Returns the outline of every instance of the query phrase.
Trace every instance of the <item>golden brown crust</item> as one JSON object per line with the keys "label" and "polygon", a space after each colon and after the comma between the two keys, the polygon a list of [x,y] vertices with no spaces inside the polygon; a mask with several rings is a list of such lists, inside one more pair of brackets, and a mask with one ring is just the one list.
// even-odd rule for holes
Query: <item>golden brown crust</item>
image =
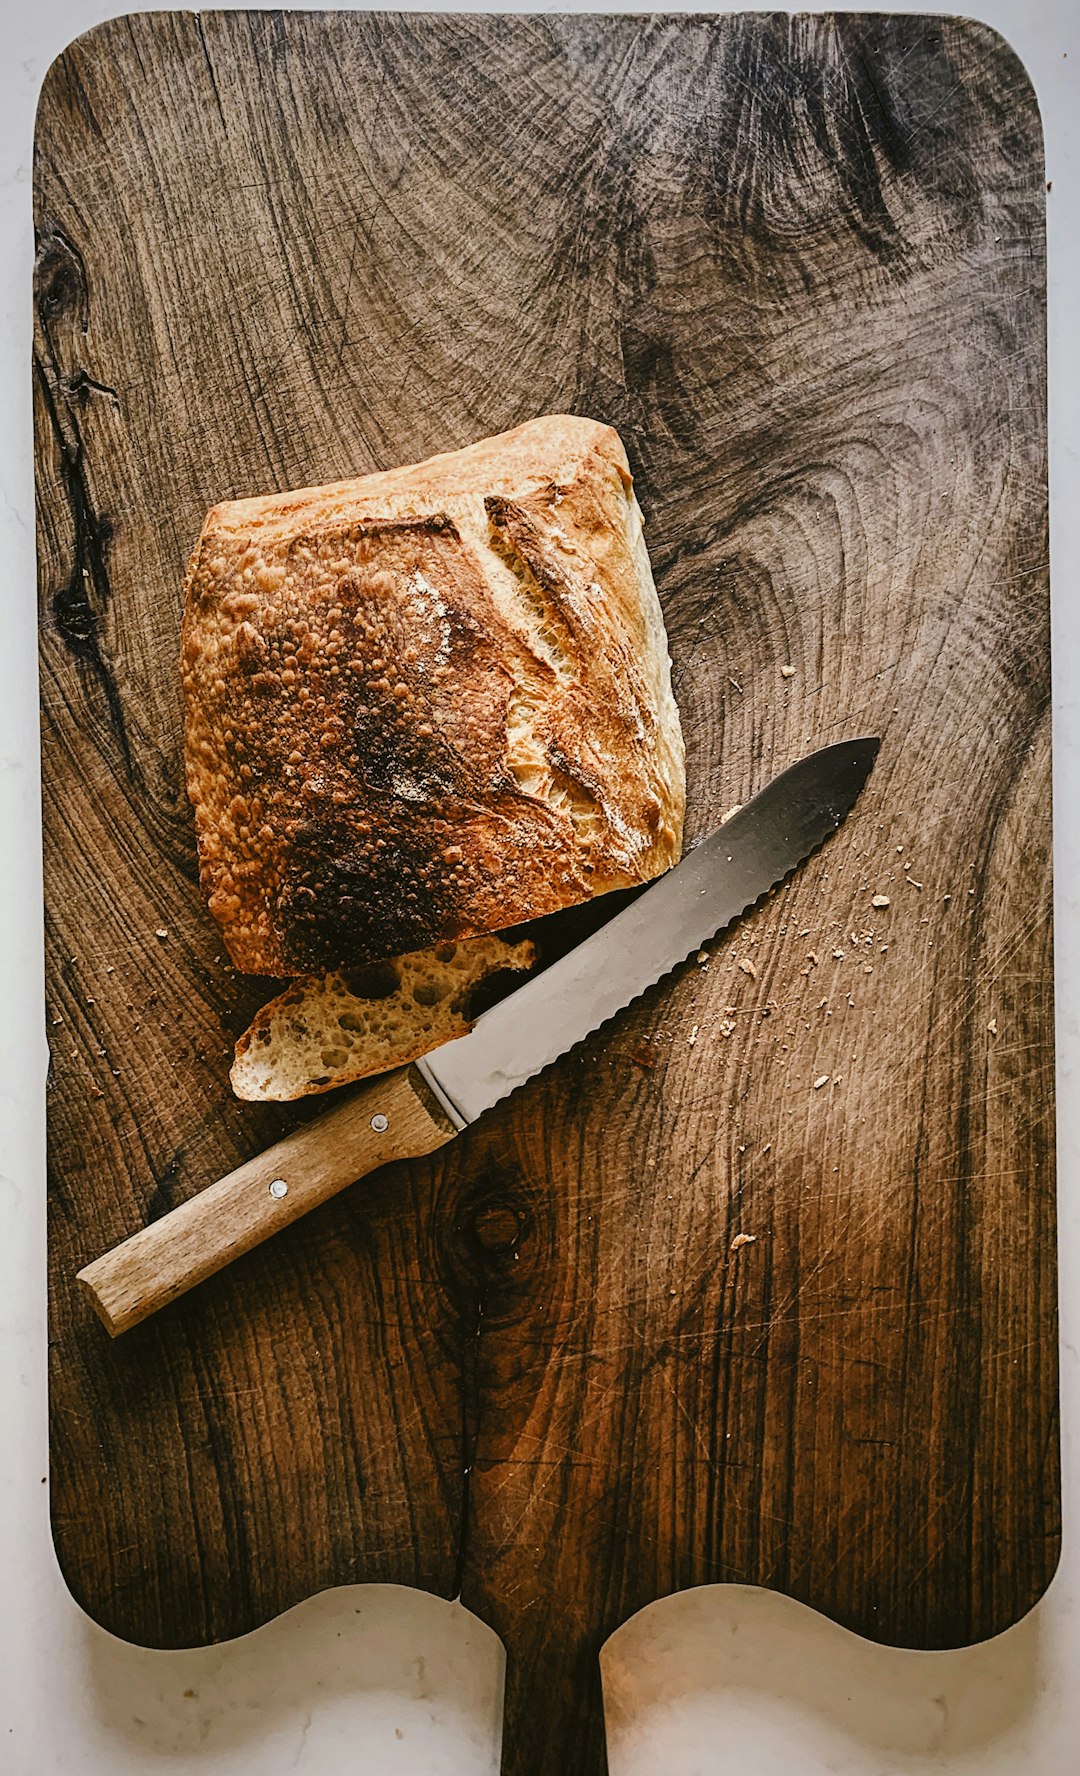
{"label": "golden brown crust", "polygon": [[224,504],[210,512],[189,566],[182,639],[188,790],[194,806],[203,884],[235,965],[246,972],[289,975],[361,963],[451,938],[492,931],[661,873],[679,857],[684,795],[681,733],[671,692],[664,634],[623,449],[615,431],[591,421],[557,416],[417,466],[325,488]]}

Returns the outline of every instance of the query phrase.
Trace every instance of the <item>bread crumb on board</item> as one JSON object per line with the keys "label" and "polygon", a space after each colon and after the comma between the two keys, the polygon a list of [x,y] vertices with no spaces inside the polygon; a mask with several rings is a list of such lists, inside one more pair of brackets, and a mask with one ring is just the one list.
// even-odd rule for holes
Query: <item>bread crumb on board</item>
{"label": "bread crumb on board", "polygon": [[163,927],[156,928],[155,936],[160,941],[164,941],[168,939],[169,935],[168,929]]}
{"label": "bread crumb on board", "polygon": [[736,1253],[744,1247],[752,1243],[756,1243],[757,1236],[742,1232],[740,1232],[735,1235],[730,1243],[729,1249],[731,1253]]}
{"label": "bread crumb on board", "polygon": [[725,813],[721,815],[719,825],[724,825],[740,811],[743,805],[741,804],[733,804]]}
{"label": "bread crumb on board", "polygon": [[990,1020],[986,1027],[988,1033],[994,1036],[998,1035],[998,1027],[996,1017]]}
{"label": "bread crumb on board", "polygon": [[794,666],[790,664],[785,664],[780,667],[780,674],[783,679],[792,679],[796,674],[796,670]]}
{"label": "bread crumb on board", "polygon": [[814,1080],[813,1085],[813,1090],[818,1090],[825,1086],[829,1081],[830,1075],[824,1073]]}
{"label": "bread crumb on board", "polygon": [[873,896],[871,902],[872,908],[880,910],[890,907],[890,900],[888,896],[879,893]]}
{"label": "bread crumb on board", "polygon": [[742,957],[739,961],[737,965],[740,971],[754,979],[757,979],[757,969],[755,964],[749,957]]}

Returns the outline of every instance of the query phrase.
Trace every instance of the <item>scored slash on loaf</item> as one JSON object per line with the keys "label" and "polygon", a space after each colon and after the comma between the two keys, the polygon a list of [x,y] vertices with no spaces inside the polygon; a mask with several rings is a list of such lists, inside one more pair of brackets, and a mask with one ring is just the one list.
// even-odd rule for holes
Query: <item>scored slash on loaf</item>
{"label": "scored slash on loaf", "polygon": [[505,927],[661,874],[680,857],[685,790],[682,741],[663,626],[624,448],[612,428],[587,419],[548,417],[428,462],[332,486],[218,505],[208,516],[188,570],[182,641],[188,787],[195,811],[202,880],[235,966],[246,972],[285,976],[349,966]]}

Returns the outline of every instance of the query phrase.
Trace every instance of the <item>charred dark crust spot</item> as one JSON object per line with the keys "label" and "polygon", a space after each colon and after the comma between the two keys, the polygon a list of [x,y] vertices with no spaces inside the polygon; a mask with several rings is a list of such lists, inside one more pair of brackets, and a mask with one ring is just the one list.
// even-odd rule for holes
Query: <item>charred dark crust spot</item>
{"label": "charred dark crust spot", "polygon": [[386,837],[365,842],[319,826],[295,835],[288,876],[277,902],[276,917],[281,932],[285,972],[300,973],[341,967],[354,972],[370,961],[429,946],[454,925],[455,910],[446,872],[438,869],[435,842],[426,843],[423,825],[401,843]]}

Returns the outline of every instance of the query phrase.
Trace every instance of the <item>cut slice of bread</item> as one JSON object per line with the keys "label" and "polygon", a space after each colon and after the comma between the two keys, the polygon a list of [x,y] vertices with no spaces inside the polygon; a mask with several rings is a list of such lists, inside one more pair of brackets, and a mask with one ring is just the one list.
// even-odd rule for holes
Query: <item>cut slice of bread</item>
{"label": "cut slice of bread", "polygon": [[509,943],[496,936],[448,942],[348,971],[302,976],[260,1010],[237,1043],[230,1077],[235,1095],[246,1100],[288,1101],[334,1088],[415,1060],[436,1046],[467,1033],[472,1026],[468,1000],[479,982],[500,971],[526,971],[537,959],[531,942]]}

